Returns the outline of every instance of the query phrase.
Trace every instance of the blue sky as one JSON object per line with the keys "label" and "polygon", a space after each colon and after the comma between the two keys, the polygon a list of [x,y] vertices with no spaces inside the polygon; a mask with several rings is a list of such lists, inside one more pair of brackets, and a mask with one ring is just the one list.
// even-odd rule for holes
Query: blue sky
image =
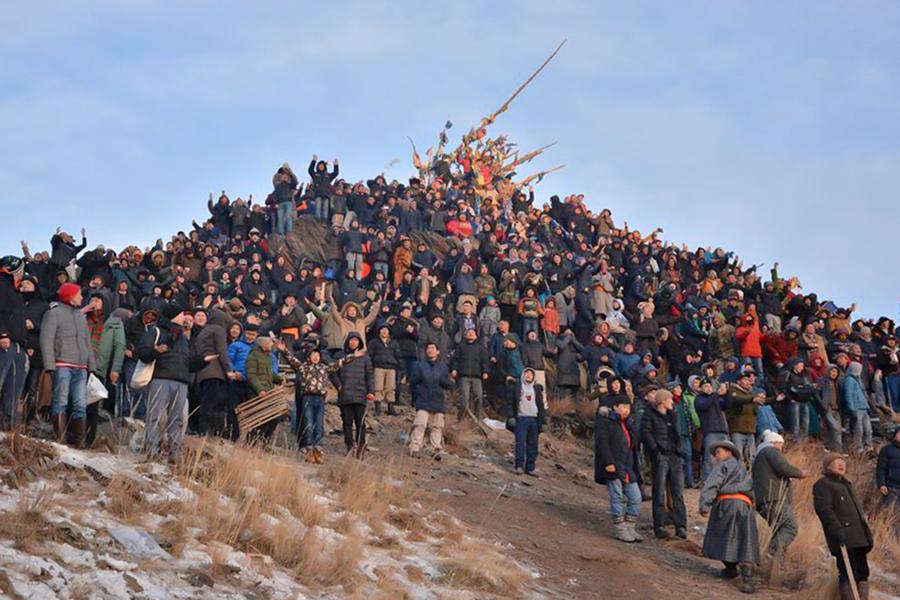
{"label": "blue sky", "polygon": [[863,315],[897,315],[900,298],[898,247],[900,148],[900,5],[890,2],[817,2],[630,3],[592,2],[321,3],[157,2],[31,3],[7,6],[0,14],[0,203],[4,213],[0,253],[17,252],[20,238],[41,250],[57,224],[72,232],[87,226],[90,245],[150,244],[205,216],[204,201],[210,191],[263,198],[273,171],[285,160],[304,168],[312,153],[340,158],[344,175],[359,180],[379,172],[395,157],[402,162],[386,171],[388,178],[409,176],[409,134],[425,149],[447,118],[455,122],[455,135],[495,108],[564,37],[570,40],[556,60],[495,125],[525,148],[559,141],[535,166],[568,165],[538,186],[538,197],[583,191],[592,208],[610,207],[615,217],[643,230],[662,225],[668,240],[734,249],[750,264],[781,262],[783,275],[798,274],[805,288],[844,305],[857,300]]}

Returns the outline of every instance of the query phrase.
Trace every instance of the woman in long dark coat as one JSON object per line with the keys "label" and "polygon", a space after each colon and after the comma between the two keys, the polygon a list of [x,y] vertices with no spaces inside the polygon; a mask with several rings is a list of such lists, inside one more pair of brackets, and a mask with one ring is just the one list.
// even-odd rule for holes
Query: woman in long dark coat
{"label": "woman in long dark coat", "polygon": [[753,508],[753,481],[739,457],[739,451],[732,442],[724,440],[715,443],[709,448],[717,461],[707,478],[700,497],[699,510],[701,515],[709,515],[702,551],[704,557],[722,561],[725,565],[722,575],[727,578],[738,577],[738,566],[740,564],[741,590],[749,593],[754,591],[752,578],[754,565],[759,562],[759,546],[755,512]]}
{"label": "woman in long dark coat", "polygon": [[557,370],[556,383],[560,399],[570,399],[577,403],[580,384],[580,371],[578,363],[583,347],[569,328],[564,328],[556,342],[556,364]]}

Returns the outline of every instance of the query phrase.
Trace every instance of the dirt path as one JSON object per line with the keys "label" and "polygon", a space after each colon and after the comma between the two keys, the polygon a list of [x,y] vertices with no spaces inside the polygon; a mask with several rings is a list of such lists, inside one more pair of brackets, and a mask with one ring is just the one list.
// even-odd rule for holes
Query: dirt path
{"label": "dirt path", "polygon": [[[721,564],[699,557],[703,522],[696,517],[697,492],[688,492],[689,541],[659,541],[652,538],[649,501],[643,504],[640,530],[646,541],[641,544],[624,544],[612,538],[605,487],[593,483],[591,456],[586,446],[572,438],[561,439],[542,434],[539,479],[512,474],[512,435],[505,431],[493,433],[489,441],[469,428],[455,435],[451,428],[448,444],[449,454],[440,461],[429,459],[407,460],[412,478],[438,497],[438,502],[482,536],[506,546],[512,556],[540,573],[533,584],[538,595],[549,598],[658,598],[669,596],[683,600],[745,597],[733,585],[717,577]],[[409,409],[401,416],[370,420],[377,433],[369,438],[372,449],[366,460],[379,461],[403,456],[404,439],[413,419]],[[326,441],[333,454],[340,454],[340,438],[331,434]],[[761,589],[759,597],[780,598],[789,595],[772,589]]]}

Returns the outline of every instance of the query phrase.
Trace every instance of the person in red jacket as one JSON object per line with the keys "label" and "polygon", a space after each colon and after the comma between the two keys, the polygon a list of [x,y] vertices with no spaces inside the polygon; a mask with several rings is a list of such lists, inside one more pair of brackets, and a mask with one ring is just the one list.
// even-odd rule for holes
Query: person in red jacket
{"label": "person in red jacket", "polygon": [[748,309],[747,313],[742,317],[742,325],[736,329],[736,336],[739,346],[739,352],[741,360],[745,364],[751,364],[756,371],[760,380],[763,379],[762,350],[762,335],[756,310],[755,304],[751,304]]}
{"label": "person in red jacket", "polygon": [[790,360],[797,357],[799,330],[789,325],[784,331],[780,333],[776,332],[768,333],[763,336],[763,343],[768,353],[772,365],[779,369]]}

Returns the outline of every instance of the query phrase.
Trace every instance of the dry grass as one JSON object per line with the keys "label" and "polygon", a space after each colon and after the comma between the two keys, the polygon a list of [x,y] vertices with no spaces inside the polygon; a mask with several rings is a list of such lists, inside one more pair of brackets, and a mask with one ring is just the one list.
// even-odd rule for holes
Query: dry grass
{"label": "dry grass", "polygon": [[0,437],[0,464],[6,471],[3,477],[3,482],[12,489],[16,489],[39,477],[53,468],[53,462],[57,455],[56,451],[50,444],[21,434],[19,429]]}
{"label": "dry grass", "polygon": [[460,587],[482,592],[501,595],[505,598],[521,597],[523,587],[529,575],[507,557],[480,543],[463,542],[459,544],[455,544],[442,563],[443,573],[439,581],[450,588]]}
{"label": "dry grass", "polygon": [[[835,576],[834,558],[828,553],[822,528],[813,506],[812,488],[821,475],[821,459],[825,450],[817,444],[809,443],[790,447],[785,454],[792,463],[811,474],[805,479],[796,481],[792,484],[793,502],[798,523],[798,535],[787,551],[785,561],[786,571],[780,574],[778,569],[773,569],[773,582],[792,589],[803,589],[806,596],[824,598],[834,586]],[[847,459],[848,472],[846,477],[854,482],[854,488],[866,507],[874,537],[874,548],[869,557],[869,561],[888,571],[892,571],[900,560],[900,514],[895,510],[881,509],[881,497],[874,485],[874,460],[854,455]],[[770,538],[769,527],[762,526],[760,532],[760,547],[765,549]]]}
{"label": "dry grass", "polygon": [[113,476],[106,488],[106,494],[109,501],[107,507],[115,515],[125,520],[129,520],[144,514],[143,500],[144,494],[143,485],[134,479],[123,475],[119,474]]}
{"label": "dry grass", "polygon": [[53,506],[56,496],[55,492],[47,485],[37,485],[21,493],[16,506],[14,510],[0,512],[0,538],[12,540],[16,548],[25,551],[34,550],[37,545],[46,540],[56,540],[60,538],[60,533],[57,526],[47,521],[45,515]]}

